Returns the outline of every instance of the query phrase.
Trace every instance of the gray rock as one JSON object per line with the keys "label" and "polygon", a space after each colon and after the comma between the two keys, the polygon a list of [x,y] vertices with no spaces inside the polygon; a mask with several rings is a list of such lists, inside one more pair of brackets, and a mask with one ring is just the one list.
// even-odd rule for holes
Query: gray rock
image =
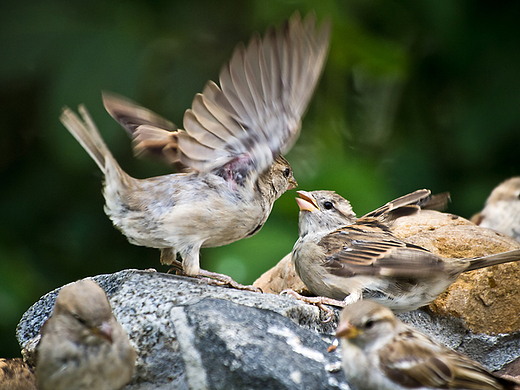
{"label": "gray rock", "polygon": [[[134,377],[126,389],[349,389],[339,366],[340,356],[338,352],[328,353],[327,348],[333,340],[334,322],[325,324],[320,319],[318,309],[288,297],[240,291],[224,287],[209,286],[193,279],[155,272],[130,270],[92,278],[107,292],[115,315],[129,336],[138,353]],[[51,313],[58,289],[44,296],[25,313],[17,327],[17,338],[28,356],[32,355],[42,325]]]}
{"label": "gray rock", "polygon": [[[247,292],[224,287],[209,286],[194,279],[150,271],[127,270],[112,274],[92,277],[107,292],[116,317],[129,336],[138,353],[135,376],[125,390],[183,389],[349,389],[339,365],[340,357],[339,350],[328,354],[327,348],[333,340],[337,317],[328,323],[322,323],[319,309],[300,302],[291,297]],[[472,333],[465,328],[460,319],[436,315],[423,310],[398,315],[403,320],[448,346],[471,357],[493,370],[497,370],[520,356],[520,338],[518,333],[492,336]],[[51,313],[58,289],[44,296],[25,313],[17,327],[17,336],[20,344],[30,359],[38,340],[40,327]]]}
{"label": "gray rock", "polygon": [[445,345],[476,360],[492,371],[500,370],[509,363],[520,357],[520,332],[505,334],[490,335],[484,334],[476,334],[466,329],[461,319],[454,317],[448,317],[440,315],[436,315],[422,309],[396,315],[403,321],[415,327],[425,334]]}

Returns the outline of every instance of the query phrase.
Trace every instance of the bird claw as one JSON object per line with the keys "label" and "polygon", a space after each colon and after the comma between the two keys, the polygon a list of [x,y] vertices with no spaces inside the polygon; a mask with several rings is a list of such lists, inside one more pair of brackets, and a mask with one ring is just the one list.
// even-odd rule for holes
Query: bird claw
{"label": "bird claw", "polygon": [[229,286],[236,289],[247,291],[263,293],[261,288],[249,285],[243,285],[235,281],[230,277],[226,275],[200,269],[198,276],[197,277],[209,284],[221,286]]}
{"label": "bird claw", "polygon": [[176,275],[188,276],[183,270],[182,264],[180,261],[176,260],[175,260],[169,265],[173,265],[172,266],[166,273],[170,274],[173,270]]}
{"label": "bird claw", "polygon": [[280,292],[280,295],[289,295],[294,297],[299,300],[312,305],[316,306],[326,313],[325,318],[322,322],[327,323],[333,319],[335,315],[335,311],[326,305],[341,307],[345,307],[344,302],[325,297],[311,297],[303,296],[291,289],[287,289]]}
{"label": "bird claw", "polygon": [[226,275],[204,270],[199,270],[199,274],[194,276],[192,275],[188,275],[183,269],[181,261],[175,260],[171,263],[172,267],[166,272],[169,273],[172,271],[174,271],[176,275],[198,278],[197,279],[204,282],[209,285],[224,286],[229,286],[236,289],[248,291],[257,292],[263,293],[262,289],[258,287],[250,286],[243,285],[235,281],[230,277]]}

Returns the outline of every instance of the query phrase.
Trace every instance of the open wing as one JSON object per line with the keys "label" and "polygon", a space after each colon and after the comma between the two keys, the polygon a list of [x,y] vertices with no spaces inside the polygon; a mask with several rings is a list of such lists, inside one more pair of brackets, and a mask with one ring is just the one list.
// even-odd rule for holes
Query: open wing
{"label": "open wing", "polygon": [[247,166],[249,171],[261,172],[271,164],[275,156],[289,150],[299,135],[302,117],[307,107],[323,68],[328,49],[330,23],[324,23],[319,29],[315,25],[316,19],[314,14],[308,15],[303,21],[297,13],[278,29],[270,28],[262,40],[258,34],[253,35],[247,47],[238,44],[229,63],[224,66],[220,74],[220,87],[210,80],[201,94],[196,95],[191,108],[184,115],[184,125],[186,132],[179,136],[180,162],[201,171],[213,171],[233,161],[235,165]]}
{"label": "open wing", "polygon": [[276,156],[289,150],[298,137],[301,126],[301,119],[307,107],[322,71],[328,51],[330,22],[323,23],[321,27],[316,27],[316,16],[312,13],[303,19],[296,13],[278,29],[270,28],[262,39],[259,34],[254,34],[247,47],[240,43],[235,50],[229,63],[224,66],[220,74],[220,87],[212,81],[208,82],[202,93],[195,96],[192,106],[184,115],[184,131],[176,131],[173,125],[159,116],[126,100],[104,94],[104,105],[113,117],[132,133],[137,152],[169,150],[167,159],[173,162],[179,160],[183,164],[199,171],[237,170],[255,175],[259,174],[272,164]]}
{"label": "open wing", "polygon": [[124,97],[110,92],[103,92],[102,96],[104,105],[109,114],[126,129],[131,136],[135,155],[149,155],[159,158],[169,164],[175,164],[180,160],[178,148],[178,134],[183,131],[178,129],[172,122]]}
{"label": "open wing", "polygon": [[390,221],[403,216],[415,214],[419,209],[442,210],[445,208],[450,197],[448,192],[432,195],[430,190],[422,189],[400,197],[389,202],[377,209],[363,216],[362,218],[368,217],[372,218],[376,218],[382,221]]}

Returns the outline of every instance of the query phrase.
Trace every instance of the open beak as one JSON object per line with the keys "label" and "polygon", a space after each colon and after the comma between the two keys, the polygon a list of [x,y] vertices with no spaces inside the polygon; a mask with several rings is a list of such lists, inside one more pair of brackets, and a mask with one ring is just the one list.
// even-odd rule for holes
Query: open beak
{"label": "open beak", "polygon": [[347,321],[344,321],[339,324],[336,331],[335,337],[338,338],[344,338],[351,339],[355,338],[363,333],[363,332],[356,327],[352,325]]}
{"label": "open beak", "polygon": [[297,191],[299,198],[296,198],[297,203],[299,207],[300,211],[311,211],[309,212],[319,211],[319,208],[316,201],[310,193],[305,191]]}
{"label": "open beak", "polygon": [[98,327],[91,328],[92,332],[97,336],[107,340],[111,345],[113,341],[112,336],[112,328],[109,322],[105,321]]}

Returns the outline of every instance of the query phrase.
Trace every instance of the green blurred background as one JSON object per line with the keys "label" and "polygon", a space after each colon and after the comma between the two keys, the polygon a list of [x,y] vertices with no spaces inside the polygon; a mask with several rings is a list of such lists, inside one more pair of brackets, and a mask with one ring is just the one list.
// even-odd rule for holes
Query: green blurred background
{"label": "green blurred background", "polygon": [[[520,3],[515,1],[361,0],[282,1],[266,0],[146,1],[142,0],[40,1],[22,0],[0,4],[0,126],[0,357],[20,356],[14,329],[23,312],[42,295],[59,286],[87,276],[130,268],[168,270],[159,264],[159,251],[130,245],[104,215],[100,170],[57,119],[63,106],[87,105],[116,158],[129,174],[141,178],[169,172],[157,163],[133,158],[128,137],[103,109],[100,91],[106,90],[125,95],[182,126],[182,114],[209,78],[216,81],[221,66],[239,41],[247,41],[253,31],[264,31],[269,24],[278,24],[298,9],[303,14],[314,8],[320,20],[329,15],[333,22],[333,37],[326,69],[305,118],[300,139],[288,155],[301,189],[333,189],[349,199],[360,216],[389,200],[419,188],[452,192],[449,211],[467,217],[480,209],[492,188],[505,178],[520,174],[520,30],[518,23]],[[270,219],[257,236],[225,247],[202,250],[202,267],[229,274],[242,283],[250,283],[290,251],[297,237],[297,208],[292,190],[277,201]]]}

